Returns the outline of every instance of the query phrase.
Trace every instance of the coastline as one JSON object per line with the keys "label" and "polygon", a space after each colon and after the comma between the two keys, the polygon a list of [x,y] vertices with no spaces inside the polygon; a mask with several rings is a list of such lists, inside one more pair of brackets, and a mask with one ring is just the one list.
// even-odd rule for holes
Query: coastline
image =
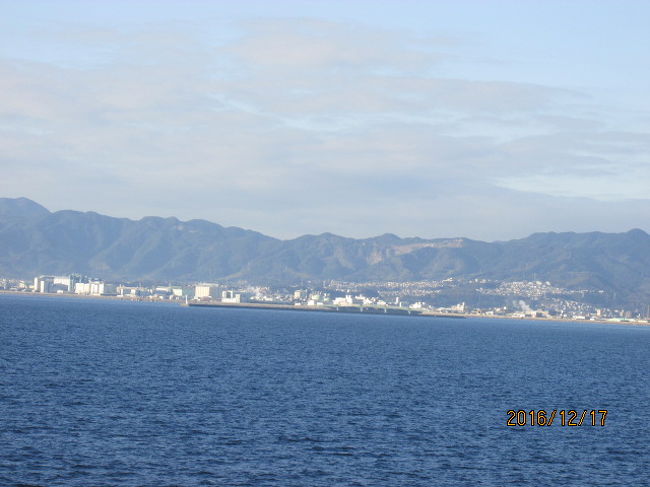
{"label": "coastline", "polygon": [[597,320],[591,319],[585,320],[569,318],[530,317],[516,317],[504,315],[492,315],[472,313],[435,313],[423,311],[405,309],[401,312],[396,312],[399,308],[384,310],[380,308],[373,308],[369,307],[364,311],[348,309],[352,307],[338,307],[347,309],[335,309],[331,307],[298,306],[286,304],[266,303],[225,303],[219,302],[191,303],[169,300],[155,300],[144,298],[125,298],[118,296],[103,296],[71,294],[40,293],[0,290],[0,296],[8,295],[28,297],[65,298],[93,300],[107,300],[128,303],[140,303],[174,305],[183,307],[206,308],[255,309],[261,310],[294,311],[334,313],[357,314],[385,316],[400,316],[426,318],[440,318],[463,319],[470,318],[521,321],[531,321],[569,323],[581,323],[610,324],[630,326],[650,326],[650,321],[639,321],[615,319],[611,320]]}
{"label": "coastline", "polygon": [[[191,303],[188,307],[207,308],[225,308],[260,309],[336,313],[362,314],[417,317],[424,318],[444,318],[461,319],[472,318],[499,319],[515,321],[530,321],[553,322],[610,324],[650,326],[650,321],[592,320],[584,320],[565,318],[529,317],[516,317],[504,315],[487,315],[472,313],[439,313],[423,312],[408,314],[410,313],[396,313],[376,311],[351,311],[320,307],[299,306],[284,304],[256,303],[228,303],[213,302],[209,303]],[[183,303],[182,306],[188,306]]]}
{"label": "coastline", "polygon": [[207,302],[205,303],[191,303],[187,304],[183,303],[182,306],[202,308],[236,308],[259,309],[315,312],[378,315],[442,318],[466,318],[466,316],[459,314],[427,313],[406,308],[388,308],[344,306],[311,306],[269,303],[233,303]]}

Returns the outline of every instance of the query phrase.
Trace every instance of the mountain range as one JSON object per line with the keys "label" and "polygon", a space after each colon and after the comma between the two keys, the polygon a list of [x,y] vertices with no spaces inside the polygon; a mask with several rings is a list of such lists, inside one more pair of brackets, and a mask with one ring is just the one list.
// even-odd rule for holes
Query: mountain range
{"label": "mountain range", "polygon": [[485,242],[462,238],[429,239],[400,237],[390,234],[364,239],[354,239],[327,233],[282,240],[237,227],[226,227],[203,220],[180,221],[176,218],[146,217],[139,220],[116,218],[95,213],[68,210],[53,212],[26,198],[0,198],[0,276],[28,278],[40,274],[63,274],[73,272],[115,280],[202,281],[245,280],[254,282],[291,284],[306,280],[385,281],[438,280],[448,278],[483,278],[501,280],[543,280],[570,289],[599,289],[616,294],[626,303],[647,303],[650,296],[650,235],[638,228],[622,233],[553,233],[536,233],[525,238],[498,242]]}

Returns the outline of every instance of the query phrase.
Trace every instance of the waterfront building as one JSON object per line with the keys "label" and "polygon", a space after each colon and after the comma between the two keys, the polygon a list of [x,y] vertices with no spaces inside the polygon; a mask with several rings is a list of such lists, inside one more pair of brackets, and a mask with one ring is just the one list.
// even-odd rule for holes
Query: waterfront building
{"label": "waterfront building", "polygon": [[194,298],[197,299],[216,298],[218,295],[218,286],[211,284],[197,284],[195,287]]}
{"label": "waterfront building", "polygon": [[99,280],[94,280],[87,282],[81,282],[75,283],[74,290],[75,294],[86,295],[91,295],[96,296],[116,294],[115,286],[112,285]]}
{"label": "waterfront building", "polygon": [[75,284],[84,280],[85,279],[75,273],[70,275],[56,276],[47,276],[43,275],[35,277],[34,280],[33,291],[41,293],[56,293],[75,292]]}
{"label": "waterfront building", "polygon": [[221,299],[222,303],[241,303],[241,294],[237,293],[236,293],[232,290],[227,290],[222,292]]}
{"label": "waterfront building", "polygon": [[34,278],[34,282],[33,289],[34,292],[43,293],[48,293],[53,292],[52,289],[54,282],[54,276],[46,276],[42,275]]}

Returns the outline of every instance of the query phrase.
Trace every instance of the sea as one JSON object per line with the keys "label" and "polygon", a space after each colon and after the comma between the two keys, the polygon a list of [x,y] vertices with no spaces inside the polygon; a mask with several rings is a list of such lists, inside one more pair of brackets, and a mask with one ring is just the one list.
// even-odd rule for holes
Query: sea
{"label": "sea", "polygon": [[[299,486],[650,486],[650,327],[609,324],[487,319],[454,319],[249,309],[189,308],[171,304],[127,303],[112,300],[2,295],[0,299],[0,486]],[[568,424],[570,410],[587,414],[582,426],[561,425],[561,410]],[[547,418],[556,410],[554,424],[529,425],[542,409]],[[507,425],[511,411],[515,411],[515,426]],[[607,411],[604,427],[599,423],[603,414],[590,411]]]}

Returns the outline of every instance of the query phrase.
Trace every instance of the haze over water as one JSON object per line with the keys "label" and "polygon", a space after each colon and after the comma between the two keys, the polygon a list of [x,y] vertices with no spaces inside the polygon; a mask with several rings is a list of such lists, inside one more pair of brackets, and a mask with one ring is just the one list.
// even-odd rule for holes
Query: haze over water
{"label": "haze over water", "polygon": [[[642,485],[650,476],[647,447],[650,434],[649,328],[631,326],[494,320],[456,320],[271,311],[181,308],[176,306],[57,298],[0,296],[0,485],[118,485],[122,486],[209,485],[329,486],[464,485]],[[606,427],[506,427],[507,409],[609,409]]]}

